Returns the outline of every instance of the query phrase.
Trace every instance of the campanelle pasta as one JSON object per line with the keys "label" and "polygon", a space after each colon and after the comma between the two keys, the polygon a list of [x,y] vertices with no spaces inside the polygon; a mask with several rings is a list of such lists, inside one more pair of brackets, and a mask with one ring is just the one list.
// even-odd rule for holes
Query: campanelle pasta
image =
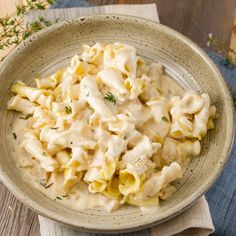
{"label": "campanelle pasta", "polygon": [[[53,192],[56,200],[66,201],[65,199],[73,200],[73,207],[81,204],[84,208],[94,206],[103,206],[110,211],[116,209],[126,203],[137,206],[158,206],[160,201],[168,198],[176,190],[171,183],[177,179],[182,178],[185,170],[192,157],[199,155],[201,148],[200,140],[206,135],[208,129],[214,128],[214,121],[216,113],[216,108],[210,104],[209,94],[199,94],[193,91],[185,91],[165,74],[164,66],[158,63],[147,64],[141,57],[137,56],[135,47],[120,43],[106,44],[97,43],[92,46],[84,45],[82,54],[73,57],[69,66],[47,77],[35,79],[36,87],[30,87],[19,80],[12,88],[12,92],[16,94],[9,102],[8,109],[17,111],[22,113],[23,119],[27,120],[23,128],[24,135],[17,138],[22,140],[20,147],[24,154],[18,158],[24,160],[22,166],[32,174],[38,182],[43,177],[43,186],[47,192]],[[92,200],[92,197],[99,197],[99,200]]]}

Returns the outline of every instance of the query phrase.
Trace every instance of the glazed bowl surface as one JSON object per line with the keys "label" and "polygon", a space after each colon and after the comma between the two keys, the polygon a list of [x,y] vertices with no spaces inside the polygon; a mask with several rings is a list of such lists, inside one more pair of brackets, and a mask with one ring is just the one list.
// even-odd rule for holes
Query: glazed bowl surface
{"label": "glazed bowl surface", "polygon": [[[149,227],[167,220],[177,215],[193,204],[196,199],[209,189],[219,176],[228,159],[231,151],[234,135],[234,121],[233,117],[234,111],[232,100],[222,76],[210,58],[194,43],[179,33],[163,25],[140,18],[121,15],[101,15],[97,16],[83,17],[77,19],[59,23],[37,33],[22,43],[5,59],[0,68],[0,108],[1,112],[0,121],[0,176],[2,181],[15,196],[26,205],[41,215],[82,230],[97,232],[108,232],[115,233],[133,231]],[[14,156],[17,155],[12,138],[12,125],[17,117],[17,113],[7,111],[7,103],[12,96],[11,87],[18,79],[29,85],[34,85],[33,77],[37,74],[42,76],[47,75],[68,64],[72,56],[81,52],[83,44],[93,44],[97,42],[108,43],[117,41],[129,44],[137,48],[137,53],[149,61],[161,62],[166,66],[166,70],[183,88],[209,93],[212,103],[216,105],[218,112],[215,129],[209,132],[202,142],[202,150],[200,156],[193,159],[183,178],[174,184],[179,189],[167,200],[162,202],[158,210],[142,212],[138,207],[124,206],[110,214],[99,208],[77,211],[65,207],[47,197],[33,187],[16,164]]]}

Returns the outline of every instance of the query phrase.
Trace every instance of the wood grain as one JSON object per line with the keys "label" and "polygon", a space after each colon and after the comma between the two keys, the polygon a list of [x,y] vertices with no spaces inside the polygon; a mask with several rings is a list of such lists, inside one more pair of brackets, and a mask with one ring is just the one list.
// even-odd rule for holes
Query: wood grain
{"label": "wood grain", "polygon": [[207,39],[208,33],[214,33],[224,44],[228,48],[230,44],[231,33],[236,5],[236,0],[168,0],[155,0],[157,1],[149,0],[90,0],[90,2],[100,4],[98,5],[109,4],[118,4],[147,3],[151,3],[156,2],[160,18],[160,22],[182,33],[191,39],[195,42],[200,46],[205,47]]}
{"label": "wood grain", "polygon": [[36,236],[40,235],[39,232],[39,227],[38,218],[37,214],[36,214],[30,210],[17,200],[6,188],[3,184],[4,183],[0,182],[0,204],[1,208],[0,213],[0,235],[3,236],[24,236],[31,235]]}
{"label": "wood grain", "polygon": [[[155,0],[157,1],[149,0],[89,0],[97,5],[112,4],[152,3],[156,2],[161,22],[178,31],[190,38],[198,44],[203,47],[205,46],[207,35],[210,32],[214,33],[220,40],[224,42],[225,46],[229,48],[236,4],[236,0]],[[0,182],[0,235],[5,236],[22,236],[31,235],[36,236],[40,235],[39,231],[38,216],[24,206],[8,191],[4,185]],[[5,14],[10,13],[15,10],[15,4],[24,2],[26,0],[0,0],[0,17],[4,16]],[[231,46],[236,47],[236,29],[235,33],[232,37]],[[236,26],[236,16],[235,18],[235,28]]]}

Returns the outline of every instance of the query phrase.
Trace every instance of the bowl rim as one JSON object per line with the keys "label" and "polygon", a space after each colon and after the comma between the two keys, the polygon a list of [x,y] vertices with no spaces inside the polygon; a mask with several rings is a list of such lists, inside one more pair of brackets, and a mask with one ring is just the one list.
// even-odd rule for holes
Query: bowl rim
{"label": "bowl rim", "polygon": [[120,19],[118,20],[124,22],[130,20],[142,25],[147,25],[152,28],[159,27],[160,30],[177,38],[187,45],[205,61],[223,86],[226,94],[231,118],[229,121],[232,128],[231,132],[227,135],[231,141],[227,145],[225,156],[221,164],[217,166],[217,171],[209,177],[207,182],[198,189],[192,197],[189,197],[180,203],[173,214],[169,210],[165,217],[160,220],[147,223],[126,228],[121,225],[116,229],[109,228],[105,229],[100,228],[95,225],[92,227],[84,227],[74,223],[69,222],[68,219],[55,212],[54,213],[30,198],[8,177],[0,162],[0,179],[12,194],[23,204],[38,214],[60,223],[66,224],[68,226],[75,229],[87,232],[102,233],[118,233],[136,231],[157,225],[166,221],[176,216],[186,210],[214,184],[221,174],[225,166],[228,161],[233,147],[235,131],[235,127],[234,116],[235,118],[233,101],[226,83],[217,67],[212,60],[203,49],[201,49],[198,45],[188,38],[175,30],[154,21],[139,17],[120,14],[103,14],[99,15],[83,16],[70,20],[66,20],[52,25],[34,34],[22,42],[10,52],[0,65],[0,79],[1,77],[1,73],[6,65],[11,62],[12,57],[29,44],[53,31],[54,31],[69,24],[82,24],[87,21],[106,21]]}

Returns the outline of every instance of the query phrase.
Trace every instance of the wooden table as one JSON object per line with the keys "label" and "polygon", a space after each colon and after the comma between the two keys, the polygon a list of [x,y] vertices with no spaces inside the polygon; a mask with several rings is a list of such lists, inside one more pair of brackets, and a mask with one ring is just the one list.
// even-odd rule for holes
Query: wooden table
{"label": "wooden table", "polygon": [[[155,2],[157,5],[161,23],[165,24],[172,28],[173,28],[182,33],[194,41],[202,47],[205,47],[208,33],[212,32],[224,43],[226,47],[229,47],[233,25],[236,2],[235,0],[157,0],[155,1],[147,0],[95,0],[90,2],[100,5],[109,4],[123,4],[127,3],[132,4],[139,3],[151,3]],[[4,185],[0,181],[0,236],[24,236],[29,235],[36,236],[40,235],[37,215],[22,204],[6,189]],[[7,13],[14,11],[15,2],[24,2],[24,0],[0,0],[0,17]],[[236,46],[236,27],[235,25],[233,37],[234,42],[231,42],[231,46]]]}

